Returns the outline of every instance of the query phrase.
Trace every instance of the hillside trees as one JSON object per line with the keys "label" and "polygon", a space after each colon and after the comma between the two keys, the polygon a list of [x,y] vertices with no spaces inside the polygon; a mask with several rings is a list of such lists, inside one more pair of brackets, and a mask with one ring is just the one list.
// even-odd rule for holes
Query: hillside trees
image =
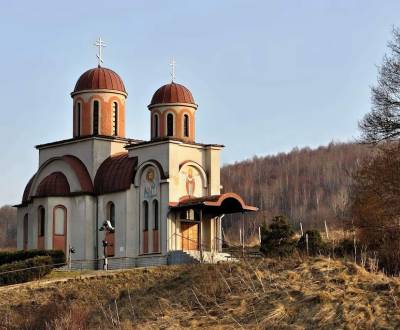
{"label": "hillside trees", "polygon": [[16,224],[17,221],[16,216],[16,208],[6,205],[0,208],[0,248],[16,248],[16,231],[17,233]]}
{"label": "hillside trees", "polygon": [[354,183],[351,189],[351,211],[359,242],[364,246],[368,247],[369,251],[377,253],[381,267],[386,269],[389,273],[396,274],[400,274],[400,146],[397,144],[382,149],[380,153],[372,159],[366,160],[354,174]]}
{"label": "hillside trees", "polygon": [[344,221],[348,216],[348,189],[351,183],[351,174],[356,167],[371,151],[367,146],[353,143],[332,143],[327,146],[314,149],[307,148],[299,149],[295,148],[290,153],[282,153],[272,156],[258,157],[222,167],[221,180],[224,192],[237,191],[247,202],[260,208],[259,212],[244,215],[242,221],[242,215],[228,215],[223,219],[225,233],[232,239],[239,237],[239,229],[243,221],[246,233],[246,241],[249,242],[250,237],[258,237],[258,226],[277,215],[281,214],[286,215],[295,229],[299,231],[299,222],[302,222],[304,230],[311,229],[323,229],[325,219],[330,228],[338,227],[342,228]]}

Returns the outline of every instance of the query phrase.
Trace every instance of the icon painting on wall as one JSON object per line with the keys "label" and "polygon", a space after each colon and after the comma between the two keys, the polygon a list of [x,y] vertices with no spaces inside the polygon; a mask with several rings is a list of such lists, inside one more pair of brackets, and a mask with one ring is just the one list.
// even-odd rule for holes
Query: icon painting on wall
{"label": "icon painting on wall", "polygon": [[157,186],[155,182],[155,173],[153,168],[149,168],[146,173],[145,181],[144,186],[144,198],[151,198],[156,196],[157,194]]}
{"label": "icon painting on wall", "polygon": [[183,198],[202,197],[202,180],[200,174],[196,168],[188,166],[180,172],[180,191],[181,199]]}

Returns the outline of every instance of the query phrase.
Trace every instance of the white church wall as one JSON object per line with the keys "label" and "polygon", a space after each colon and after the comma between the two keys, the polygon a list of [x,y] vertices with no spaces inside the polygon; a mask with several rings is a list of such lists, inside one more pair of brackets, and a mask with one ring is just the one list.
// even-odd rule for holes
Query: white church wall
{"label": "white church wall", "polygon": [[70,188],[71,192],[81,191],[81,189],[79,181],[74,171],[70,167],[67,163],[61,160],[55,160],[47,165],[39,172],[35,178],[31,188],[31,194],[33,197],[36,193],[37,188],[43,179],[47,176],[54,172],[62,172],[66,177],[68,181]]}
{"label": "white church wall", "polygon": [[126,224],[125,241],[126,242],[125,246],[126,250],[125,252],[127,257],[137,257],[139,254],[139,243],[140,241],[139,234],[140,236],[139,223],[140,216],[139,211],[139,189],[132,185],[131,184],[131,188],[126,192],[126,215],[125,220]]}
{"label": "white church wall", "polygon": [[70,206],[67,210],[70,219],[68,228],[69,236],[68,244],[69,244],[75,249],[75,253],[72,256],[72,260],[95,259],[95,251],[94,246],[95,240],[94,235],[95,237],[95,197],[91,196],[83,195],[79,196],[71,197],[69,201]]}
{"label": "white church wall", "polygon": [[[111,201],[115,206],[115,226],[114,247],[115,257],[126,257],[126,236],[125,234],[127,230],[127,197],[126,199],[127,191],[122,191],[124,192],[119,192],[110,194],[102,195],[98,197],[98,226],[100,227],[104,221],[109,220],[107,217],[107,207]],[[104,238],[104,232],[99,232],[99,258],[103,257],[103,250],[102,241]]]}
{"label": "white church wall", "polygon": [[102,162],[112,154],[121,152],[125,152],[124,146],[126,145],[126,142],[116,140],[112,141],[98,137],[89,137],[86,139],[73,141],[69,141],[65,143],[46,147],[41,147],[39,150],[39,166],[43,165],[48,160],[54,157],[61,157],[65,155],[71,155],[80,159],[85,165],[92,179],[93,180],[98,169]]}

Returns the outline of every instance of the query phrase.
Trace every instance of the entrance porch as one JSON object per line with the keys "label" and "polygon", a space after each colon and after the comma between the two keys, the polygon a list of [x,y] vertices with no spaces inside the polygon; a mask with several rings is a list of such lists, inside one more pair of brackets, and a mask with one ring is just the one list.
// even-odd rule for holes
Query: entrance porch
{"label": "entrance porch", "polygon": [[187,198],[177,203],[170,203],[170,209],[169,240],[168,245],[169,251],[173,251],[180,250],[189,252],[194,255],[196,251],[202,253],[218,253],[222,252],[222,244],[223,240],[222,233],[222,218],[224,214],[237,213],[253,212],[259,209],[245,204],[243,200],[239,195],[232,193],[225,193],[227,194],[216,195],[197,198]]}

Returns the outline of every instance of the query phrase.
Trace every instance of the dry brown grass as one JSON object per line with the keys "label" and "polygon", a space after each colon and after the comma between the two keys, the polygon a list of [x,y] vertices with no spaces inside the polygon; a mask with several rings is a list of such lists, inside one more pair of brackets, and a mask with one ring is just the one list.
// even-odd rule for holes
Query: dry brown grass
{"label": "dry brown grass", "polygon": [[400,316],[398,308],[400,301],[400,279],[369,273],[354,264],[325,258],[303,259],[296,258],[283,260],[263,259],[257,262],[248,262],[214,265],[188,265],[150,268],[111,273],[104,277],[72,279],[62,282],[53,282],[40,285],[24,285],[17,287],[0,289],[0,329],[158,329],[196,328],[229,329],[247,328],[258,329],[270,328],[275,329],[339,329],[400,328]]}

